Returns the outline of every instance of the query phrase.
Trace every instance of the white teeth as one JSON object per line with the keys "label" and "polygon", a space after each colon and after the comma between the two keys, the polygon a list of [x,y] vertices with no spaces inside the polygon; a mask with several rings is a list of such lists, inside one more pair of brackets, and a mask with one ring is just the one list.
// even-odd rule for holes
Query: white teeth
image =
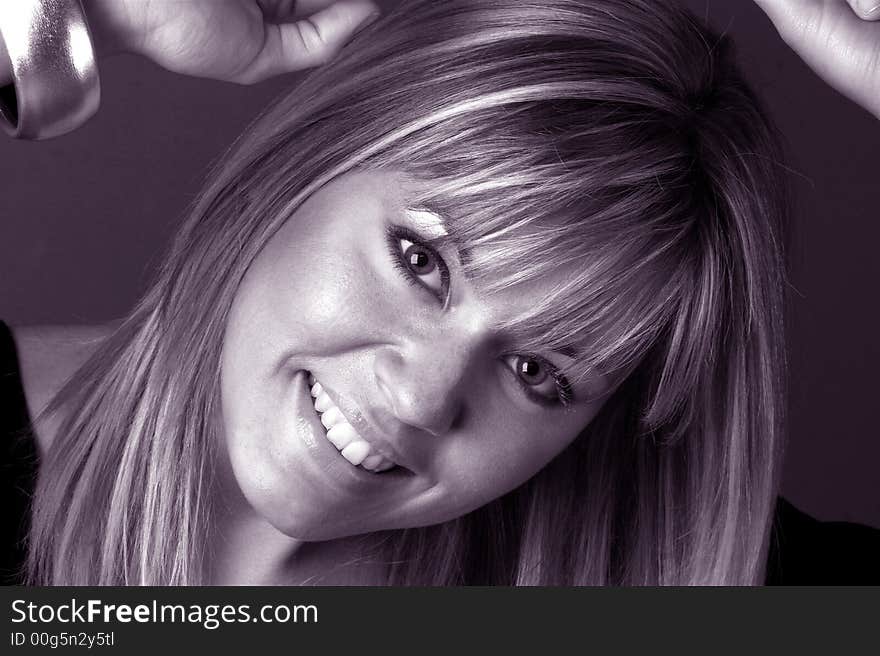
{"label": "white teeth", "polygon": [[346,422],[333,425],[326,433],[327,437],[334,445],[337,449],[342,450],[352,442],[361,439],[353,427]]}
{"label": "white teeth", "polygon": [[315,398],[314,405],[315,409],[319,412],[325,412],[332,407],[335,407],[335,405],[326,392],[322,390],[319,396]]}
{"label": "white teeth", "polygon": [[325,428],[329,429],[333,427],[334,425],[342,423],[347,423],[339,408],[333,406],[321,414],[321,421]]}
{"label": "white teeth", "polygon": [[374,453],[363,460],[361,466],[376,473],[384,471],[395,466],[393,462],[387,459],[382,455]]}
{"label": "white teeth", "polygon": [[367,469],[373,470],[384,460],[383,456],[377,454],[373,454],[368,456],[361,462],[361,466]]}
{"label": "white teeth", "polygon": [[316,381],[316,380],[313,374],[309,372],[308,377],[308,382],[309,386],[315,385]]}
{"label": "white teeth", "polygon": [[341,452],[343,456],[354,465],[360,465],[370,452],[371,448],[367,442],[358,439],[347,445]]}
{"label": "white teeth", "polygon": [[314,406],[326,431],[327,438],[351,464],[362,467],[375,473],[383,472],[394,467],[396,463],[373,451],[371,445],[363,439],[349,423],[346,418],[332,400],[319,382],[310,374],[309,378],[310,390],[311,395],[314,399]]}

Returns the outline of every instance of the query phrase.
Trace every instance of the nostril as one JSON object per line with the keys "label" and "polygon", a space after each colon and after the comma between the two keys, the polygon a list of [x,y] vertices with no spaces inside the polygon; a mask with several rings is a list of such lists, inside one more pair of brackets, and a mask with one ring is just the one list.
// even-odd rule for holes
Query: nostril
{"label": "nostril", "polygon": [[437,436],[443,435],[460,420],[460,406],[464,401],[463,377],[468,365],[463,357],[469,353],[459,348],[445,348],[443,341],[426,339],[409,343],[400,348],[388,347],[377,352],[373,365],[374,376],[381,407],[393,418],[395,424],[401,424]]}

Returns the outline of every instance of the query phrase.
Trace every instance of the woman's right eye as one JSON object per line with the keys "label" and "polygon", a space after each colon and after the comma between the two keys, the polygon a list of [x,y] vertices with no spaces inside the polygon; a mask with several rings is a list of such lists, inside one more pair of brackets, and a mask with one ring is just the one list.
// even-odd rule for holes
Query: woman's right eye
{"label": "woman's right eye", "polygon": [[391,228],[387,235],[387,239],[393,262],[398,269],[409,282],[423,287],[435,295],[441,302],[445,302],[448,295],[449,279],[449,273],[445,262],[439,254],[431,247],[419,241],[416,237],[401,229]]}

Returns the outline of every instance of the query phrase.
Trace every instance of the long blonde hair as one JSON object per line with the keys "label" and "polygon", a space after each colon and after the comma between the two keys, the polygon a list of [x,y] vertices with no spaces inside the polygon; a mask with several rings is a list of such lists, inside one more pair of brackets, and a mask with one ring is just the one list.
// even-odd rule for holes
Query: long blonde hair
{"label": "long blonde hair", "polygon": [[576,345],[583,354],[574,369],[605,371],[623,381],[571,447],[520,488],[469,515],[438,526],[398,530],[381,535],[390,584],[751,584],[762,582],[769,523],[775,501],[784,398],[782,229],[785,204],[778,146],[759,103],[737,73],[727,39],[715,35],[680,8],[647,0],[449,1],[412,0],[360,35],[342,54],[265,112],[232,147],[212,173],[170,249],[156,283],[112,336],[62,391],[52,407],[66,418],[40,471],[30,534],[29,580],[41,584],[195,584],[203,582],[211,502],[220,354],[226,317],[242,275],[272,235],[314,191],[339,175],[359,167],[396,169],[434,183],[419,202],[441,211],[460,238],[485,256],[470,263],[473,276],[488,288],[510,286],[568,262],[580,263],[579,274],[506,327],[547,344]]}

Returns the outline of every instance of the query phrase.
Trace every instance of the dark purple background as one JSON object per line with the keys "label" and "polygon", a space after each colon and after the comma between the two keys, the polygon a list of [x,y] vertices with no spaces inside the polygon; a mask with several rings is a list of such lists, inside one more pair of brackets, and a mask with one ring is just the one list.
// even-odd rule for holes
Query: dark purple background
{"label": "dark purple background", "polygon": [[[767,19],[750,1],[689,0],[686,4],[734,37],[745,72],[761,92],[789,143],[789,163],[796,197],[796,228],[790,278],[793,295],[791,433],[782,491],[796,504],[819,518],[854,520],[880,526],[880,448],[877,425],[880,320],[875,283],[880,277],[877,243],[880,236],[880,122],[827,87],[780,41]],[[181,77],[161,71],[145,60],[126,56],[101,62],[102,102],[98,115],[77,132],[51,141],[35,143],[0,140],[0,317],[15,325],[100,323],[124,314],[150,279],[160,253],[199,186],[206,167],[270,98],[292,85],[292,76],[249,87]]]}

